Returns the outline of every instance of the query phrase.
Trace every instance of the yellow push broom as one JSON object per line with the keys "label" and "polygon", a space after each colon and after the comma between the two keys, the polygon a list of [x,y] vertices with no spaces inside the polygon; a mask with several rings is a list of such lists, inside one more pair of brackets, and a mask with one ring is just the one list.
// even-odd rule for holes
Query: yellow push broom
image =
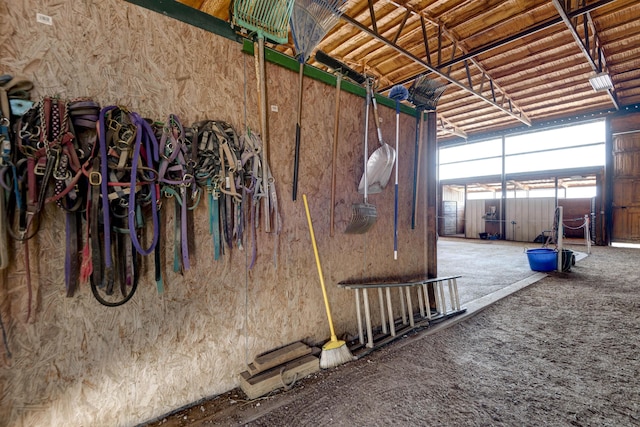
{"label": "yellow push broom", "polygon": [[318,272],[324,300],[330,331],[331,337],[329,341],[323,345],[320,360],[320,368],[326,369],[338,366],[354,359],[354,358],[345,342],[337,339],[334,329],[332,318],[321,266],[308,204],[306,194],[302,194],[312,243]]}

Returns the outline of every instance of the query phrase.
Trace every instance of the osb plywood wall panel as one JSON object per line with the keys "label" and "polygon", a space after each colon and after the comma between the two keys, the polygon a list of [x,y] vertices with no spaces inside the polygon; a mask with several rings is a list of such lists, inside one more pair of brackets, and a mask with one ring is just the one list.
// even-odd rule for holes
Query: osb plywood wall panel
{"label": "osb plywood wall panel", "polygon": [[[401,116],[399,261],[393,261],[393,187],[369,199],[378,209],[378,223],[365,235],[343,235],[354,203],[363,201],[356,188],[362,172],[363,99],[342,93],[338,158],[336,236],[329,238],[330,169],[335,89],[305,78],[299,202],[290,201],[297,87],[297,74],[268,63],[267,68],[269,105],[278,105],[278,112],[269,112],[271,162],[278,193],[283,226],[281,234],[258,232],[258,257],[254,269],[248,270],[248,243],[214,263],[205,202],[194,211],[192,269],[179,276],[165,267],[165,295],[156,295],[151,260],[146,261],[138,291],[132,300],[120,308],[101,307],[85,286],[71,299],[64,296],[63,214],[53,205],[46,208],[39,234],[29,242],[34,296],[30,321],[25,321],[28,309],[23,244],[11,244],[13,259],[0,284],[0,303],[12,358],[3,350],[0,371],[0,420],[7,425],[130,425],[153,418],[201,398],[218,394],[237,386],[237,376],[257,354],[300,339],[316,344],[328,338],[328,328],[301,198],[302,193],[308,194],[337,333],[352,334],[357,330],[352,294],[334,286],[341,280],[368,277],[413,275],[425,273],[424,216],[419,216],[416,230],[410,230],[414,118]],[[0,72],[27,77],[35,83],[34,99],[48,94],[69,98],[88,96],[105,105],[122,104],[146,117],[162,120],[175,112],[186,125],[205,118],[229,121],[240,134],[247,127],[259,129],[254,59],[241,53],[241,45],[122,1],[13,0],[0,4]],[[381,107],[384,138],[392,144],[394,134],[394,111]],[[173,223],[171,201],[161,213],[168,231]],[[52,17],[52,25],[35,24],[36,11]],[[166,235],[164,260],[170,265],[173,247]],[[369,131],[371,151],[377,147],[373,126]]]}

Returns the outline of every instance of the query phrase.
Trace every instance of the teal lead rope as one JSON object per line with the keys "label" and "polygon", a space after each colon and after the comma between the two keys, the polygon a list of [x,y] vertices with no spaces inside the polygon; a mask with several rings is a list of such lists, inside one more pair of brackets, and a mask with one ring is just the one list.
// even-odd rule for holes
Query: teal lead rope
{"label": "teal lead rope", "polygon": [[221,244],[219,216],[219,197],[214,187],[213,188],[211,177],[207,181],[207,185],[209,197],[209,231],[212,236],[214,251],[214,260],[218,260],[220,257],[220,248]]}

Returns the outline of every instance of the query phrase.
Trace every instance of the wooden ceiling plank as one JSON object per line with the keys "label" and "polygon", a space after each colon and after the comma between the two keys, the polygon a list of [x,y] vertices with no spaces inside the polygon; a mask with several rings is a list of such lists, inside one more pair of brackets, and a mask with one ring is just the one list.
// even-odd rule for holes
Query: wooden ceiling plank
{"label": "wooden ceiling plank", "polygon": [[[419,12],[414,9],[410,9],[406,2],[401,3],[391,0],[387,0],[399,7],[403,7],[415,14],[419,14],[422,24],[426,16],[428,16],[428,20],[438,29],[438,40],[437,63],[442,64],[443,46],[443,41],[445,36],[452,42],[451,59],[455,58],[455,54],[458,47],[459,39],[450,31],[437,19],[435,19],[430,15],[423,11]],[[387,87],[381,89],[381,91],[390,90],[391,86],[395,84],[405,84],[413,80],[417,76],[412,76],[412,78],[399,81],[392,77]],[[476,61],[472,59],[471,63],[489,78],[487,71]],[[504,99],[507,96],[503,89],[498,85],[494,83],[494,91],[498,90],[502,95]],[[513,100],[509,97],[509,108],[504,111],[514,113],[514,105]],[[443,74],[450,76],[452,75],[452,68],[450,65]],[[523,116],[522,109],[516,106],[517,114],[521,117]],[[473,85],[468,78],[469,83],[469,89],[473,90]],[[425,35],[426,30],[423,30],[423,43]],[[424,49],[428,52],[428,43]],[[464,47],[461,46],[463,54],[465,51]],[[464,65],[468,68],[468,63]],[[407,43],[409,46],[413,43]],[[427,63],[432,64],[429,60]],[[495,97],[491,98],[495,101]]]}
{"label": "wooden ceiling plank", "polygon": [[[471,51],[466,54],[454,59],[454,61],[461,61],[465,59],[471,58],[490,51],[498,47],[508,45],[514,41],[518,40],[535,33],[539,31],[545,30],[562,22],[562,18],[559,16],[556,17],[527,28],[519,32],[496,41],[486,44]],[[616,0],[601,0],[593,4],[584,7],[570,13],[569,16],[575,16],[589,12],[598,8],[599,7],[603,7]]]}
{"label": "wooden ceiling plank", "polygon": [[473,19],[462,23],[453,28],[454,30],[469,49],[469,51],[473,51],[490,42],[501,39],[506,34],[512,34],[522,29],[531,28],[554,17],[555,13],[554,9],[545,3],[541,4],[531,3],[527,3],[526,9],[517,9],[507,14],[492,13],[489,18],[481,19],[483,18]]}
{"label": "wooden ceiling plank", "polygon": [[[451,59],[448,63],[453,64],[453,60],[457,49],[460,42],[458,37],[453,33],[443,24],[437,19],[435,19],[424,11],[420,12],[413,10],[414,13],[419,13],[422,21],[426,15],[431,22],[438,27],[438,52],[437,61],[439,70],[444,70],[444,66],[442,66],[442,45],[443,37],[446,36],[451,41],[453,45],[451,53]],[[476,61],[472,59],[471,63],[490,79],[491,77],[489,73]],[[502,92],[503,97],[507,95],[504,90],[498,85],[494,85],[494,91],[497,90]],[[451,66],[447,66],[446,71],[442,71],[448,76],[451,76]],[[522,108],[516,107],[517,112],[522,115]],[[405,84],[413,79],[398,82],[396,83]],[[513,100],[509,97],[512,106],[509,111],[513,112]],[[459,46],[464,54],[467,51],[463,46]],[[398,6],[407,8],[406,4],[400,4],[396,3]],[[473,91],[473,86],[470,82],[469,87]],[[468,67],[468,63],[465,63],[465,67]],[[385,88],[387,91],[389,88]]]}
{"label": "wooden ceiling plank", "polygon": [[510,115],[529,126],[531,124],[530,120],[524,115],[521,112],[515,113],[505,109],[501,106],[479,94],[458,81],[450,78],[439,70],[435,69],[419,58],[400,47],[394,44],[389,40],[379,35],[374,33],[367,27],[358,21],[347,15],[342,15],[342,19],[345,20],[365,32],[369,33],[372,37],[376,38],[388,46],[393,48],[400,53],[409,57],[416,62],[422,64],[426,68],[457,86],[472,93],[475,96],[493,105],[497,108]]}
{"label": "wooden ceiling plank", "polygon": [[[485,0],[483,1],[470,1],[466,2],[465,6],[456,10],[448,10],[435,17],[445,24],[450,29],[454,29],[462,25],[467,25],[473,21],[485,23],[484,27],[495,25],[514,13],[513,11],[518,10],[523,6],[520,3],[517,8],[509,4],[518,2],[513,0]],[[544,0],[530,0],[526,2],[525,7],[529,8],[533,5],[538,5]],[[461,37],[465,37],[462,33],[457,35]]]}

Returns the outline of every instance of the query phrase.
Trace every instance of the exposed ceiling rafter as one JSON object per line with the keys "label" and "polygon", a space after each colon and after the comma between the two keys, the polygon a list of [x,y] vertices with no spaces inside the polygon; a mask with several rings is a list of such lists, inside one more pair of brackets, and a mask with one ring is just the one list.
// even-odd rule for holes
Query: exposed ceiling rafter
{"label": "exposed ceiling rafter", "polygon": [[477,187],[489,192],[494,192],[494,193],[498,190],[494,187],[492,187],[488,185],[480,183],[476,183],[473,185],[477,186]]}
{"label": "exposed ceiling rafter", "polygon": [[559,178],[558,181],[558,187],[564,188],[565,190],[569,188],[569,184],[562,179]]}
{"label": "exposed ceiling rafter", "polygon": [[[458,38],[441,21],[425,11],[418,11],[404,4],[399,3],[393,0],[385,0],[389,3],[406,10],[407,14],[412,13],[420,17],[427,61],[431,66],[430,50],[425,25],[425,20],[438,29],[438,63],[437,68],[441,70],[445,69],[450,70],[452,66],[460,61],[454,61],[457,48],[462,52],[465,57],[469,52]],[[495,82],[485,68],[471,56],[462,60],[466,73],[468,87],[475,90],[477,86],[477,92],[482,93],[485,84],[487,81],[491,89],[493,101],[497,103],[496,96],[497,91],[503,106],[507,105],[510,110],[521,112],[523,111],[506,91]],[[442,36],[445,36],[453,43],[452,56],[451,60],[445,63],[441,63],[441,58]],[[481,81],[474,85],[471,74],[470,65],[477,69],[482,76]],[[404,79],[402,84],[406,84],[419,76],[418,74],[411,79]],[[391,87],[384,87],[381,91],[389,90]],[[399,31],[401,31],[404,25],[404,21],[403,24]],[[530,123],[523,122],[529,125]]]}
{"label": "exposed ceiling rafter", "polygon": [[[490,51],[504,46],[508,44],[547,29],[558,24],[563,22],[562,17],[559,16],[525,29],[517,33],[475,49],[455,58],[450,61],[445,62],[440,65],[441,68],[446,68]],[[567,15],[571,20],[582,15],[588,14],[592,11],[607,5],[608,5],[616,0],[601,0],[594,3],[584,6],[572,11],[567,11]],[[402,84],[411,82],[421,74],[416,74],[397,83]]]}
{"label": "exposed ceiling rafter", "polygon": [[[369,2],[369,8],[371,16],[372,28],[367,27],[355,19],[345,14],[342,15],[342,19],[349,23],[364,33],[390,47],[443,79],[500,110],[528,126],[532,125],[530,119],[520,110],[514,104],[503,92],[500,92],[497,97],[495,91],[499,91],[495,84],[491,84],[493,89],[492,95],[492,99],[486,97],[472,87],[452,77],[448,74],[433,66],[428,62],[418,57],[397,44],[393,41],[388,39],[379,33],[376,22],[371,0]],[[441,39],[439,39],[439,48],[438,53],[440,58],[441,44]],[[442,32],[439,30],[439,38],[441,37]],[[455,54],[455,40],[453,53]],[[425,39],[425,44],[429,42]],[[497,101],[498,97],[502,100]],[[417,15],[421,16],[416,12]]]}
{"label": "exposed ceiling rafter", "polygon": [[[592,26],[593,36],[592,35],[593,45],[591,50],[588,25],[589,19],[589,15],[587,11],[584,21],[583,40],[577,30],[563,6],[559,0],[552,0],[553,3],[563,21],[569,30],[581,52],[594,72],[598,73],[606,70],[606,64],[603,69],[603,54],[601,50],[595,26]],[[607,92],[616,110],[620,109],[618,101],[613,89],[607,89]],[[594,53],[598,57],[594,58]]]}
{"label": "exposed ceiling rafter", "polygon": [[[474,57],[506,45],[510,43],[549,28],[562,22],[562,18],[559,16],[545,22],[523,30],[522,31],[505,38],[473,50],[447,63],[442,64],[442,66],[449,66]],[[617,0],[602,0],[569,12],[567,12],[567,16],[572,19],[612,3]]]}
{"label": "exposed ceiling rafter", "polygon": [[529,191],[530,189],[530,187],[521,183],[522,182],[517,181],[513,180],[515,181],[510,181],[515,187],[521,190],[525,191]]}
{"label": "exposed ceiling rafter", "polygon": [[437,119],[439,125],[442,130],[446,132],[460,137],[468,140],[468,136],[466,132],[449,121],[440,115],[438,115]]}

